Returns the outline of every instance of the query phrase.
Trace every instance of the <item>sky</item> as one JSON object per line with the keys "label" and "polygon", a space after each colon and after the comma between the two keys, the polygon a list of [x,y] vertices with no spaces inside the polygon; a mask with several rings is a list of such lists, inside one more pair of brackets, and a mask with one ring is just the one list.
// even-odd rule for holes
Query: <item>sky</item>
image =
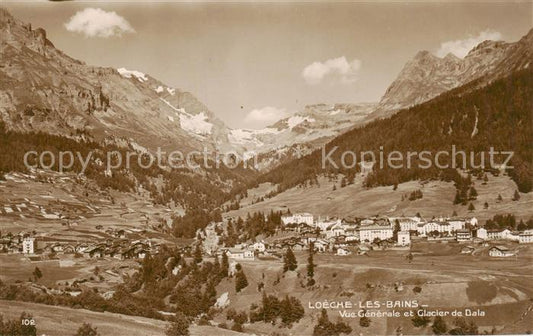
{"label": "sky", "polygon": [[306,105],[320,103],[350,103],[378,101],[407,61],[421,50],[427,50],[441,57],[451,52],[462,58],[476,44],[486,39],[516,41],[533,27],[533,2],[478,2],[474,3],[450,2],[310,3],[236,3],[108,2],[91,1],[49,2],[5,2],[1,4],[20,19],[46,29],[48,38],[59,48],[71,56],[93,65],[121,67],[146,73],[173,87],[192,92],[229,126],[235,128],[261,128],[300,110]]}

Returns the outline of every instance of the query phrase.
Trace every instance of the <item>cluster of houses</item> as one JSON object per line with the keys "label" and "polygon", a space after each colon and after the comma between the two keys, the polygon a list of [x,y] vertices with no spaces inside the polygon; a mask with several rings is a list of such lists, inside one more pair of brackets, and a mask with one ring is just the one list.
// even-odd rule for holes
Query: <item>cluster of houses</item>
{"label": "cluster of houses", "polygon": [[11,254],[20,253],[31,256],[38,255],[45,255],[50,256],[62,254],[73,254],[79,257],[94,258],[99,258],[108,257],[121,260],[128,259],[143,259],[149,253],[157,253],[160,245],[149,240],[130,240],[121,234],[116,233],[118,237],[109,238],[98,242],[79,242],[75,243],[60,241],[51,241],[43,239],[37,236],[35,232],[29,233],[21,232],[17,234],[8,233],[4,236],[0,238],[0,252]]}
{"label": "cluster of houses", "polygon": [[[409,248],[412,237],[426,238],[428,240],[450,240],[460,242],[481,242],[501,240],[515,241],[519,243],[533,243],[533,229],[520,232],[513,232],[508,229],[496,230],[488,230],[480,226],[476,218],[461,218],[457,217],[447,218],[434,218],[430,220],[426,220],[420,217],[377,217],[354,220],[320,218],[316,219],[311,213],[297,213],[282,216],[281,220],[285,231],[293,231],[298,234],[288,238],[267,242],[263,241],[250,244],[239,244],[231,248],[221,248],[220,250],[231,258],[238,260],[252,260],[259,255],[279,255],[285,250],[290,248],[294,251],[307,250],[312,242],[316,252],[332,252],[338,255],[347,255],[355,252],[363,254],[370,249],[396,249]],[[513,254],[503,246],[498,245],[490,249],[489,256],[508,256]]]}

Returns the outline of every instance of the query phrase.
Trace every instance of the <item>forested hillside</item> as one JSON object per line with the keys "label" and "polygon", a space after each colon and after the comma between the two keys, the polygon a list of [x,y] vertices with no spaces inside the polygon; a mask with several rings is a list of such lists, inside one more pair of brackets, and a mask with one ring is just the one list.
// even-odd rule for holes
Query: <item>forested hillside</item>
{"label": "forested hillside", "polygon": [[[340,136],[326,145],[325,154],[338,145],[337,150],[330,156],[333,161],[339,163],[341,154],[348,150],[357,153],[359,161],[359,153],[363,151],[374,151],[378,156],[381,146],[385,157],[394,150],[404,153],[416,151],[430,151],[434,153],[441,150],[450,152],[454,144],[459,151],[488,152],[492,146],[495,151],[515,151],[510,163],[514,168],[506,171],[517,184],[520,191],[527,192],[532,191],[532,150],[533,136],[530,130],[532,123],[533,101],[533,70],[525,69],[478,89],[479,81],[475,81],[441,95],[425,103],[401,111],[386,119],[377,120]],[[349,177],[356,173],[358,167],[347,169],[339,165],[338,169],[330,165],[322,169],[322,150],[317,150],[310,155],[283,165],[261,176],[256,183],[271,182],[279,185],[278,192],[301,184],[315,181],[318,174],[326,173],[343,173]],[[385,164],[383,168],[374,165],[373,171],[366,176],[365,183],[367,187],[383,185],[392,185],[412,180],[439,179],[458,182],[460,178],[456,170],[450,169],[439,169],[434,166],[429,169],[418,168],[418,163],[423,164],[416,158],[412,158],[411,168],[391,169]],[[480,164],[479,154],[472,165],[471,160],[467,158],[465,165],[468,170]],[[440,165],[451,164],[452,156],[440,156]],[[462,166],[463,161],[460,154],[457,158],[457,166]],[[488,156],[485,161],[486,170],[494,170],[489,167]],[[506,156],[496,156],[496,162]],[[346,161],[351,162],[349,157]]]}

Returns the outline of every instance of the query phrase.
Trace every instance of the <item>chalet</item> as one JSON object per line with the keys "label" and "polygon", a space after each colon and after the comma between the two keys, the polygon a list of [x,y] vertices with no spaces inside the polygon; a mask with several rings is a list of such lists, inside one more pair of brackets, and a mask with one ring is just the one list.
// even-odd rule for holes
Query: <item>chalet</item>
{"label": "chalet", "polygon": [[344,256],[349,255],[352,253],[351,251],[345,248],[341,247],[339,247],[336,252],[336,255],[340,256]]}
{"label": "chalet", "polygon": [[181,265],[177,265],[179,266],[175,266],[172,270],[172,274],[174,275],[177,275],[181,269],[182,267]]}
{"label": "chalet", "polygon": [[126,231],[122,229],[121,229],[117,231],[115,236],[119,238],[126,238]]}
{"label": "chalet", "polygon": [[34,244],[35,238],[31,237],[24,237],[22,241],[22,252],[25,254],[34,254]]}
{"label": "chalet", "polygon": [[252,246],[252,248],[256,251],[261,253],[265,251],[266,250],[266,246],[264,242],[255,242]]}
{"label": "chalet", "polygon": [[462,242],[469,241],[472,239],[472,234],[470,230],[462,229],[457,231],[456,232],[456,239],[458,242]]}
{"label": "chalet", "polygon": [[63,253],[68,254],[76,253],[75,252],[75,247],[73,245],[67,244],[63,246]]}
{"label": "chalet", "polygon": [[97,247],[89,248],[83,252],[90,258],[102,258],[104,255],[104,248],[100,246],[95,246]]}
{"label": "chalet", "polygon": [[136,258],[140,259],[144,259],[147,255],[149,252],[148,250],[144,249],[139,249],[135,251],[135,254]]}
{"label": "chalet", "polygon": [[359,255],[366,255],[370,250],[370,248],[366,246],[361,245],[358,247],[358,251],[357,251]]}
{"label": "chalet", "polygon": [[52,251],[58,253],[62,253],[63,251],[63,246],[61,244],[57,243],[51,246]]}
{"label": "chalet", "polygon": [[314,247],[317,252],[324,252],[326,251],[329,244],[326,242],[322,240],[318,240],[314,242]]}
{"label": "chalet", "polygon": [[518,242],[522,244],[527,243],[533,243],[533,230],[527,230],[522,232],[518,235],[519,237]]}
{"label": "chalet", "polygon": [[75,246],[75,252],[82,253],[84,253],[89,247],[89,245],[85,243],[82,243]]}
{"label": "chalet", "polygon": [[514,252],[510,251],[507,247],[499,245],[498,246],[494,246],[489,249],[489,256],[494,257],[509,257],[514,255]]}
{"label": "chalet", "polygon": [[238,249],[232,248],[234,249],[228,249],[226,253],[228,257],[229,258],[237,260],[254,260],[255,258],[254,252],[253,250],[245,249]]}
{"label": "chalet", "polygon": [[461,250],[461,254],[470,254],[476,249],[472,246],[464,246]]}

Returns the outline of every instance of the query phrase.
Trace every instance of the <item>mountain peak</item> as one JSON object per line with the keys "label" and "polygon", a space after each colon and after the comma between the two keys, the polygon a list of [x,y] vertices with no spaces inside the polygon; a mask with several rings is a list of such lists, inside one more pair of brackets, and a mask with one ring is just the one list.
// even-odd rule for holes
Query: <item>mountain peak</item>
{"label": "mountain peak", "polygon": [[507,42],[501,41],[485,40],[479,44],[469,51],[469,53],[464,57],[471,57],[474,55],[484,54],[488,54],[492,53],[497,49],[501,49],[505,48],[508,44]]}
{"label": "mountain peak", "polygon": [[415,60],[430,59],[438,59],[438,57],[434,55],[430,52],[426,50],[422,50],[418,52],[417,53],[414,58]]}
{"label": "mountain peak", "polygon": [[444,57],[440,58],[425,50],[417,53],[404,67],[396,79],[387,89],[378,106],[377,113],[385,115],[389,114],[396,110],[419,104],[447,91],[489,74],[493,74],[493,79],[504,76],[528,66],[532,52],[533,29],[519,41],[514,43],[487,40],[482,42],[475,47],[462,59],[450,53]]}

